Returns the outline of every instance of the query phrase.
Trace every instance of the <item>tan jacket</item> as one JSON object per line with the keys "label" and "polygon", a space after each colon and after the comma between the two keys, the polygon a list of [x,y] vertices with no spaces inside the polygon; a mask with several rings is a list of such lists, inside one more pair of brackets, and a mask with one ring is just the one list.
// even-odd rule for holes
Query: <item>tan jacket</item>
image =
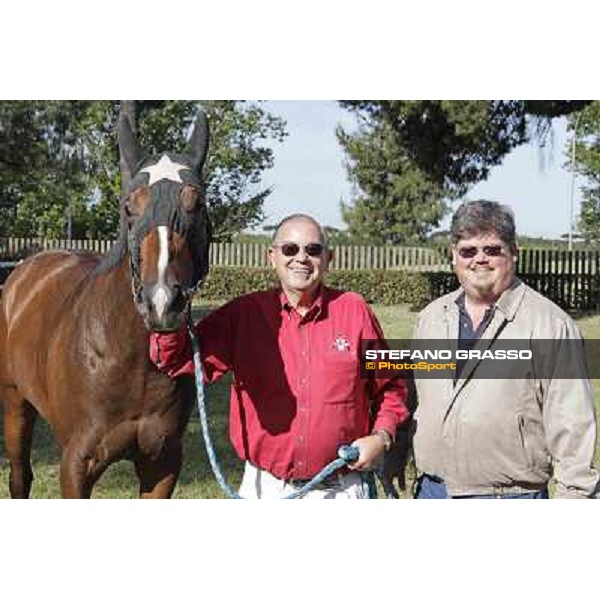
{"label": "tan jacket", "polygon": [[[418,471],[443,478],[451,495],[518,493],[541,488],[553,477],[556,481],[555,497],[591,497],[597,490],[600,475],[591,466],[595,446],[596,430],[592,391],[589,379],[476,379],[477,361],[470,361],[465,367],[455,386],[453,379],[416,379],[417,401],[414,453]],[[495,339],[580,339],[580,334],[573,320],[553,303],[517,279],[515,284],[498,299],[494,315],[482,337],[493,351]],[[417,339],[457,339],[460,315],[455,300],[463,290],[459,289],[432,302],[419,314],[413,337]]]}

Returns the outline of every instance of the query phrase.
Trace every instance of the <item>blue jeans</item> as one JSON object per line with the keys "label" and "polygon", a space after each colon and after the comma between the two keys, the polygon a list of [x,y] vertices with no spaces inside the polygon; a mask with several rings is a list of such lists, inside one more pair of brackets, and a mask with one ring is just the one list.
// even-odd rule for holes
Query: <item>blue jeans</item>
{"label": "blue jeans", "polygon": [[[447,499],[451,498],[448,494],[446,486],[444,482],[437,478],[433,478],[427,475],[423,475],[418,481],[414,499]],[[457,497],[453,498],[458,499],[548,499],[548,490],[545,488],[541,490],[528,493],[490,495],[476,495]]]}

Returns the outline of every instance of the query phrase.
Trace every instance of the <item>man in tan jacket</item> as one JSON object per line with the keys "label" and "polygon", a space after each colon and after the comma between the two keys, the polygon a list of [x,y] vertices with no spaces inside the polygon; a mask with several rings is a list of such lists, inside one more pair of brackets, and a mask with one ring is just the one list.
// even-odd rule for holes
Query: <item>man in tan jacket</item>
{"label": "man in tan jacket", "polygon": [[[419,475],[415,498],[547,498],[549,480],[555,479],[555,497],[587,498],[595,496],[599,488],[599,474],[591,465],[595,446],[596,430],[592,391],[584,362],[580,366],[580,378],[555,378],[547,371],[522,378],[484,378],[481,361],[471,360],[458,364],[455,377],[416,377],[417,404],[415,415],[414,455]],[[454,340],[458,346],[474,343],[491,350],[507,341],[540,340],[577,342],[581,336],[573,320],[558,307],[515,277],[516,248],[514,217],[509,209],[495,202],[477,201],[463,204],[454,215],[451,227],[453,263],[461,288],[430,303],[419,315],[413,337],[418,340]]]}

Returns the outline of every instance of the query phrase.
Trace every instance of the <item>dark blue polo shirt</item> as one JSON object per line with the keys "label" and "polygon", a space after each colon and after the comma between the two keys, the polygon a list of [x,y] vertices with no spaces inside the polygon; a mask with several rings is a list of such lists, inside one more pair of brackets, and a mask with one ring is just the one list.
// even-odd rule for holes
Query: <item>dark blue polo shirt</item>
{"label": "dark blue polo shirt", "polygon": [[[462,350],[467,350],[472,348],[476,340],[480,339],[492,319],[496,305],[489,306],[486,310],[483,318],[476,330],[474,330],[472,321],[466,310],[465,303],[465,294],[463,291],[455,301],[459,310],[458,348]],[[465,364],[468,362],[467,359],[461,359],[457,361],[457,367],[455,375],[455,382],[459,379]]]}

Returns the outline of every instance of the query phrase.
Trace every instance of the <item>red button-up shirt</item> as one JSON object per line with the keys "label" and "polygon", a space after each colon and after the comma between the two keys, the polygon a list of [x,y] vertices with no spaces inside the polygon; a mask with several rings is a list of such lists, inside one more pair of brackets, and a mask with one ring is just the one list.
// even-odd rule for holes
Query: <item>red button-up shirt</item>
{"label": "red button-up shirt", "polygon": [[[373,428],[395,433],[396,427],[408,417],[406,405],[407,389],[405,379],[361,379],[359,367],[360,341],[364,339],[381,340],[384,335],[376,318],[362,297],[355,293],[323,288],[304,318],[290,305],[283,291],[272,290],[248,294],[232,301],[196,324],[206,381],[214,382],[230,369],[234,374],[230,407],[230,437],[239,457],[285,480],[311,478],[337,456],[337,448],[369,433]],[[183,331],[175,334],[152,334],[150,354],[153,362],[171,377],[194,372],[187,335]]]}

